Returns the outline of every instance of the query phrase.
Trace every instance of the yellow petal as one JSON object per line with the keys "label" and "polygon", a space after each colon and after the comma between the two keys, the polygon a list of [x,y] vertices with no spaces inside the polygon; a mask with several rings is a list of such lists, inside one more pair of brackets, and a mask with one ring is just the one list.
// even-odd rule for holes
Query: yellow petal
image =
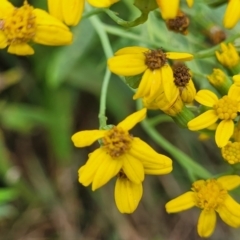
{"label": "yellow petal", "polygon": [[166,98],[169,102],[171,102],[175,101],[178,95],[179,91],[174,82],[173,72],[171,67],[169,65],[165,65],[160,69],[161,71],[162,79],[162,83],[164,91]]}
{"label": "yellow petal", "polygon": [[83,147],[91,145],[94,142],[99,139],[103,138],[107,130],[84,130],[86,131],[81,131],[74,134],[71,138],[71,139],[76,147]]}
{"label": "yellow petal", "polygon": [[218,96],[217,98],[216,94],[211,91],[207,90],[201,90],[199,91],[198,91],[195,97],[195,100],[201,104],[205,106],[212,107],[213,107],[216,102],[218,101]]}
{"label": "yellow petal", "polygon": [[0,32],[0,49],[6,48],[8,44],[7,40],[8,42],[8,40],[5,34],[1,31]]}
{"label": "yellow petal", "polygon": [[100,8],[105,8],[109,7],[113,4],[119,1],[120,0],[87,0],[89,3],[90,4],[95,7]]}
{"label": "yellow petal", "polygon": [[55,17],[61,21],[63,21],[62,6],[61,1],[57,1],[56,3],[56,0],[49,0],[47,1],[48,5],[48,9],[50,14]]}
{"label": "yellow petal", "polygon": [[240,87],[236,87],[236,84],[234,84],[229,88],[228,95],[230,98],[239,102],[240,100]]}
{"label": "yellow petal", "polygon": [[145,58],[144,54],[124,54],[126,55],[121,55],[112,57],[109,59],[108,60],[108,66],[111,72],[112,72],[119,75],[128,76],[132,76],[137,75],[144,72],[147,68],[147,66],[145,63]]}
{"label": "yellow petal", "polygon": [[224,16],[223,23],[225,28],[231,28],[235,26],[239,19],[240,15],[240,1],[238,0],[232,0],[228,2],[227,8]]}
{"label": "yellow petal", "polygon": [[0,15],[0,19],[6,19],[7,16],[12,13],[15,7],[8,1],[6,0],[1,0]]}
{"label": "yellow petal", "polygon": [[240,204],[233,199],[230,195],[227,195],[226,199],[224,200],[224,204],[223,204],[231,215],[238,217],[239,219],[238,223],[240,224]]}
{"label": "yellow petal", "polygon": [[172,19],[176,17],[177,15],[177,13],[179,9],[179,0],[170,0],[172,1],[166,0],[156,0],[161,12],[162,18],[165,19]]}
{"label": "yellow petal", "polygon": [[96,172],[104,159],[107,153],[100,148],[89,154],[89,159],[88,159],[86,164],[80,168],[78,172],[79,176],[79,182],[85,186],[87,186],[91,184],[95,175]]}
{"label": "yellow petal", "polygon": [[[144,73],[137,90],[133,97],[134,101],[135,100],[139,98],[145,97],[145,96],[149,95],[151,87],[151,82],[153,78],[153,76],[151,75],[153,75],[155,71],[153,71],[149,69],[147,69]],[[161,79],[159,75],[159,82],[161,82]]]}
{"label": "yellow petal", "polygon": [[84,8],[84,6],[85,0],[62,0],[62,11],[64,22],[69,26],[76,26],[79,22],[81,18]]}
{"label": "yellow petal", "polygon": [[217,127],[215,135],[215,140],[218,147],[221,148],[227,145],[228,142],[230,138],[233,134],[234,130],[234,124],[232,120],[222,120]]}
{"label": "yellow petal", "polygon": [[237,84],[235,85],[240,86],[240,74],[236,74],[238,75],[235,75],[232,77],[234,82],[234,84]]}
{"label": "yellow petal", "polygon": [[[232,214],[227,208],[225,205],[221,205],[217,210],[218,213],[221,219],[227,224],[232,227],[236,228],[240,227],[240,216],[236,216],[232,215]],[[235,212],[237,211],[236,209]]]}
{"label": "yellow petal", "polygon": [[166,156],[161,154],[159,154],[153,150],[150,146],[140,139],[138,138],[134,138],[133,140],[131,149],[129,150],[129,154],[136,158],[140,160],[143,165],[145,174],[152,174],[156,175],[157,174],[161,175],[162,174],[166,174],[172,171],[172,160]]}
{"label": "yellow petal", "polygon": [[165,207],[167,212],[170,213],[174,213],[179,212],[192,208],[194,205],[195,207],[194,197],[194,193],[190,191],[183,194],[178,197],[173,199],[166,204]]}
{"label": "yellow petal", "polygon": [[204,210],[202,210],[202,211],[199,218],[198,223],[198,227],[197,225],[198,230],[198,234],[202,237],[206,238],[210,236],[213,232],[215,228],[216,224],[216,212],[213,210],[208,210],[210,211]]}
{"label": "yellow petal", "polygon": [[223,176],[218,178],[217,181],[221,183],[224,189],[229,190],[227,191],[234,189],[239,186],[240,186],[240,176],[236,175],[226,175],[228,176]]}
{"label": "yellow petal", "polygon": [[34,51],[32,47],[26,43],[21,43],[17,44],[11,44],[8,49],[8,52],[12,54],[20,55],[21,56],[30,55],[34,54]]}
{"label": "yellow petal", "polygon": [[57,19],[52,16],[45,11],[44,11],[40,9],[34,9],[34,14],[36,17],[36,25],[37,27],[36,32],[33,38],[34,42],[46,45],[52,46],[67,45],[72,43],[72,34],[66,25],[65,25]]}
{"label": "yellow petal", "polygon": [[113,159],[109,154],[105,154],[105,157],[102,159],[101,164],[97,170],[97,171],[93,179],[92,186],[92,190],[94,191],[99,188],[105,184],[112,178],[117,175],[122,167],[123,163],[119,158]]}
{"label": "yellow petal", "polygon": [[149,52],[149,49],[144,47],[134,46],[130,47],[127,47],[120,49],[114,54],[115,56],[129,54],[143,54],[144,56],[144,53]]}
{"label": "yellow petal", "polygon": [[193,6],[193,2],[195,1],[191,0],[186,0],[187,3],[189,7],[192,7]]}
{"label": "yellow petal", "polygon": [[145,119],[147,110],[148,109],[144,108],[132,114],[127,117],[116,126],[119,127],[125,130],[126,131],[127,131],[133,128],[136,124],[140,122],[144,119]]}
{"label": "yellow petal", "polygon": [[130,181],[126,178],[122,177],[118,177],[115,187],[115,200],[118,210],[122,213],[130,213],[134,212],[138,205],[142,197],[143,189],[142,184],[137,184]]}
{"label": "yellow petal", "polygon": [[193,55],[188,53],[171,52],[168,52],[167,51],[166,56],[168,59],[177,60],[191,60],[193,59]]}
{"label": "yellow petal", "polygon": [[140,184],[144,179],[144,171],[142,163],[141,164],[140,160],[139,160],[128,154],[124,154],[121,158],[123,162],[123,164],[122,168],[128,179],[133,182],[137,184]]}
{"label": "yellow petal", "polygon": [[195,131],[203,129],[208,127],[215,123],[218,119],[218,117],[215,112],[215,110],[209,110],[205,112],[192,120],[188,122],[188,128],[193,131]]}

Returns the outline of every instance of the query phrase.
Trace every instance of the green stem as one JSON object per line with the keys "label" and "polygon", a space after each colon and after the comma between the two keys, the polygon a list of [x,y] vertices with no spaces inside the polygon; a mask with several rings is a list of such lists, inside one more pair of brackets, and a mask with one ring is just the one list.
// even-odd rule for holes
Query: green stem
{"label": "green stem", "polygon": [[[200,51],[194,55],[194,58],[197,59],[211,57],[215,55],[215,52],[221,49],[220,44],[218,45],[206,50]],[[235,35],[230,37],[223,42],[221,42],[226,44],[232,42],[236,39],[240,37],[240,33],[236,34]]]}
{"label": "green stem", "polygon": [[132,21],[126,21],[120,18],[115,14],[118,14],[114,12],[109,9],[104,9],[104,12],[115,22],[119,25],[123,27],[127,27],[128,28],[137,26],[147,21],[148,17],[148,13],[150,12],[145,13],[147,12],[142,12],[142,13],[139,17]]}
{"label": "green stem", "polygon": [[[188,156],[165,139],[160,135],[154,127],[150,124],[148,119],[142,121],[141,124],[143,128],[149,136],[165,150],[171,154],[178,162],[182,167],[188,171],[189,176],[191,180],[196,181],[197,177],[204,178],[206,179],[211,177],[213,175],[212,174],[202,167]],[[137,104],[139,109],[141,108],[141,104],[138,100]]]}
{"label": "green stem", "polygon": [[104,77],[102,86],[101,90],[100,105],[99,113],[98,117],[99,119],[100,129],[102,129],[107,125],[106,108],[106,104],[107,92],[110,78],[111,74],[107,67],[106,69],[105,75]]}
{"label": "green stem", "polygon": [[[107,67],[106,66],[106,70],[101,90],[100,104],[99,115],[98,114],[99,119],[100,129],[104,128],[105,127],[107,123],[106,122],[107,119],[106,114],[106,105],[107,91],[111,74]],[[106,58],[110,58],[113,54],[113,53],[109,39],[107,34],[105,30],[103,25],[97,16],[92,16],[90,19],[90,20],[98,35],[102,44],[103,48]]]}

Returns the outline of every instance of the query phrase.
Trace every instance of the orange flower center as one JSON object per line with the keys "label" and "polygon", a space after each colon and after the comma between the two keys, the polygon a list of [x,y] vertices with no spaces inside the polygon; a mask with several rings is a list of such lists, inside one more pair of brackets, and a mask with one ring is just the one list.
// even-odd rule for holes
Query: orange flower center
{"label": "orange flower center", "polygon": [[154,70],[154,69],[158,69],[165,65],[167,61],[166,54],[160,49],[156,50],[151,50],[145,53],[144,53],[146,58],[145,60],[145,64],[147,65],[149,69]]}
{"label": "orange flower center", "polygon": [[217,180],[213,179],[211,179],[204,181],[205,180],[200,180],[193,183],[192,188],[193,192],[195,193],[194,198],[195,196],[195,202],[196,206],[202,209],[209,210],[216,210],[224,201],[227,196],[227,192]]}
{"label": "orange flower center", "polygon": [[2,20],[1,21],[0,26],[0,30],[2,30],[5,34],[8,40],[9,44],[15,44],[27,42],[32,39],[35,34],[36,28],[35,20],[35,16],[33,13],[33,7],[28,4],[26,0],[23,6],[19,8],[15,8],[12,12],[6,19]]}
{"label": "orange flower center", "polygon": [[238,162],[240,162],[240,142],[230,142],[224,147],[223,147],[221,151],[222,151],[222,155],[225,160],[230,164],[240,163]]}
{"label": "orange flower center", "polygon": [[223,97],[217,101],[213,108],[214,108],[217,114],[219,119],[225,120],[229,120],[234,119],[237,117],[238,107],[238,103],[236,100],[232,99],[227,96],[225,96]]}
{"label": "orange flower center", "polygon": [[122,155],[130,149],[133,138],[128,132],[118,127],[115,126],[107,132],[105,136],[102,140],[103,144],[103,146],[106,150],[108,154],[110,154],[112,158],[116,158]]}

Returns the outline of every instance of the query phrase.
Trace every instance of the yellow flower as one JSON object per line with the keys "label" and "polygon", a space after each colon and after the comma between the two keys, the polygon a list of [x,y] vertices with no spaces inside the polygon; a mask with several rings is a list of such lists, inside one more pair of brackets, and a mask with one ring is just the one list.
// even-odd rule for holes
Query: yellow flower
{"label": "yellow flower", "polygon": [[101,147],[90,154],[87,163],[79,169],[79,182],[86,186],[90,185],[92,182],[92,189],[93,191],[107,183],[112,178],[122,171],[132,183],[141,184],[144,179],[144,174],[166,174],[172,171],[172,161],[166,156],[156,153],[151,147],[141,140],[129,134],[129,130],[146,117],[146,108],[143,109],[130,115],[116,126],[108,130],[96,130],[82,131],[78,132],[72,136],[72,141],[76,147],[82,147],[89,146],[98,139],[101,143]]}
{"label": "yellow flower", "polygon": [[30,55],[34,53],[33,48],[29,44],[30,41],[41,44],[53,46],[64,45],[72,43],[72,34],[66,26],[58,20],[53,17],[46,12],[40,9],[35,9],[31,6],[25,0],[23,6],[19,8],[15,8],[11,3],[6,0],[2,0],[0,8],[0,50],[8,46],[9,46],[8,51],[10,53],[20,55]]}
{"label": "yellow flower", "polygon": [[[48,7],[50,14],[57,18],[65,23],[70,26],[74,26],[78,24],[82,16],[82,14],[84,10],[85,0],[57,0],[59,1],[53,0],[48,0]],[[120,0],[87,0],[88,3],[95,7],[100,8],[106,8],[119,1]]]}
{"label": "yellow flower", "polygon": [[213,232],[215,228],[216,224],[216,211],[224,222],[230,226],[235,228],[240,227],[240,206],[228,193],[228,191],[234,189],[240,185],[240,177],[236,175],[230,175],[228,176],[224,176],[217,179],[199,180],[193,183],[191,190],[170,201],[166,205],[166,211],[169,213],[174,213],[183,211],[191,208],[195,206],[202,209],[201,213],[199,218],[197,227],[198,233],[201,237],[209,237]]}
{"label": "yellow flower", "polygon": [[230,68],[235,67],[239,62],[239,57],[238,53],[236,49],[232,43],[229,43],[227,46],[225,43],[221,43],[221,45],[222,53],[221,53],[217,51],[215,53],[218,60],[222,65],[227,67]]}
{"label": "yellow flower", "polygon": [[235,164],[240,162],[240,142],[233,142],[229,141],[228,144],[221,149],[222,157],[230,164]]}
{"label": "yellow flower", "polygon": [[[172,19],[176,17],[179,9],[180,0],[170,0],[172,1],[166,0],[156,0],[156,1],[158,5],[163,19]],[[187,3],[189,7],[192,7],[193,4],[193,0],[186,0]]]}
{"label": "yellow flower", "polygon": [[240,90],[232,86],[229,90],[228,94],[219,99],[214,93],[208,90],[200,90],[196,95],[195,100],[201,104],[213,109],[208,110],[188,123],[188,128],[193,131],[201,130],[208,127],[219,120],[221,120],[217,127],[215,135],[215,140],[217,144],[220,148],[227,144],[234,131],[234,121],[237,117],[238,112],[240,112]]}
{"label": "yellow flower", "polygon": [[133,99],[136,99],[144,97],[148,97],[148,101],[154,100],[159,94],[163,90],[166,96],[169,101],[176,100],[177,95],[178,91],[174,83],[173,74],[171,67],[167,64],[167,59],[182,60],[189,60],[193,58],[193,55],[186,53],[182,53],[168,52],[164,53],[161,49],[155,50],[151,50],[147,48],[143,47],[128,47],[118,50],[115,55],[108,60],[108,64],[110,71],[116,74],[126,76],[134,76],[143,73],[143,75],[136,93],[133,97]]}
{"label": "yellow flower", "polygon": [[233,28],[237,23],[240,17],[240,0],[230,0],[228,3],[226,11],[224,17],[223,23],[226,29],[227,28]]}

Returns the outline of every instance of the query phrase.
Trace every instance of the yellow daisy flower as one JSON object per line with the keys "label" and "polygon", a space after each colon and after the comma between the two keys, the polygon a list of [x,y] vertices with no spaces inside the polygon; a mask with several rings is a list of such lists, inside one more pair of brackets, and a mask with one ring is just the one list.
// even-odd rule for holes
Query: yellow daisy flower
{"label": "yellow daisy flower", "polygon": [[165,54],[162,49],[152,50],[147,48],[134,46],[135,47],[126,47],[119,50],[108,61],[108,66],[111,71],[116,74],[124,76],[134,76],[143,73],[142,79],[134,96],[133,95],[133,99],[139,99],[137,98],[147,97],[150,101],[156,98],[163,89],[166,96],[169,101],[176,100],[177,95],[178,91],[174,83],[173,72],[171,67],[167,64],[167,59],[180,60],[191,60],[193,57],[193,55],[186,53],[166,52]]}
{"label": "yellow daisy flower", "polygon": [[232,43],[229,43],[227,46],[225,43],[221,43],[221,46],[222,52],[216,51],[215,53],[218,60],[222,65],[228,67],[228,68],[232,68],[236,66],[239,62],[240,59],[238,53],[236,49]]}
{"label": "yellow daisy flower", "polygon": [[197,228],[198,234],[202,237],[207,237],[211,236],[215,228],[216,224],[216,211],[224,222],[230,226],[235,228],[240,227],[240,204],[235,201],[228,193],[228,191],[234,189],[240,185],[240,177],[236,175],[230,175],[228,176],[224,176],[217,179],[199,180],[193,183],[191,190],[170,201],[166,205],[166,211],[169,213],[174,213],[183,211],[191,208],[195,206],[202,209],[198,222]]}
{"label": "yellow daisy flower", "polygon": [[23,6],[19,8],[14,7],[11,3],[6,0],[2,0],[0,8],[0,49],[6,48],[8,45],[8,52],[13,54],[22,55],[30,55],[34,53],[33,48],[29,44],[30,41],[41,44],[53,46],[64,45],[70,44],[72,41],[72,34],[66,26],[58,20],[50,15],[46,12],[40,9],[35,9],[31,6],[25,0]]}
{"label": "yellow daisy flower", "polygon": [[[57,0],[59,1],[53,0],[48,0],[48,7],[50,14],[54,16],[65,23],[70,26],[74,26],[78,24],[82,16],[82,14],[84,10],[85,0]],[[88,3],[95,7],[100,8],[106,8],[119,1],[120,0],[87,0]]]}
{"label": "yellow daisy flower", "polygon": [[108,130],[96,130],[82,131],[78,132],[72,136],[72,141],[76,147],[82,147],[89,146],[98,139],[101,143],[101,147],[89,155],[89,158],[85,165],[79,169],[79,182],[86,186],[90,185],[92,182],[92,189],[93,191],[107,183],[112,178],[122,171],[130,181],[136,184],[141,184],[144,179],[144,174],[166,174],[172,171],[172,161],[166,156],[156,153],[151,147],[141,140],[129,134],[129,130],[146,117],[146,108],[141,110],[130,115],[116,126]]}
{"label": "yellow daisy flower", "polygon": [[[166,0],[156,0],[156,1],[158,5],[163,19],[172,19],[176,17],[179,9],[180,0],[170,0],[172,1]],[[192,0],[186,0],[187,3],[189,7],[192,7],[194,1]]]}
{"label": "yellow daisy flower", "polygon": [[224,27],[227,28],[232,28],[236,25],[240,18],[240,0],[229,0],[226,11],[224,16],[223,23]]}
{"label": "yellow daisy flower", "polygon": [[220,148],[226,145],[228,141],[233,134],[234,130],[234,121],[236,118],[239,111],[240,113],[240,90],[231,86],[228,92],[228,94],[219,99],[214,93],[208,90],[200,90],[196,95],[195,100],[201,104],[211,108],[199,116],[195,118],[188,123],[188,128],[193,131],[197,131],[208,127],[219,120],[221,120],[216,129],[215,138],[216,143]]}

